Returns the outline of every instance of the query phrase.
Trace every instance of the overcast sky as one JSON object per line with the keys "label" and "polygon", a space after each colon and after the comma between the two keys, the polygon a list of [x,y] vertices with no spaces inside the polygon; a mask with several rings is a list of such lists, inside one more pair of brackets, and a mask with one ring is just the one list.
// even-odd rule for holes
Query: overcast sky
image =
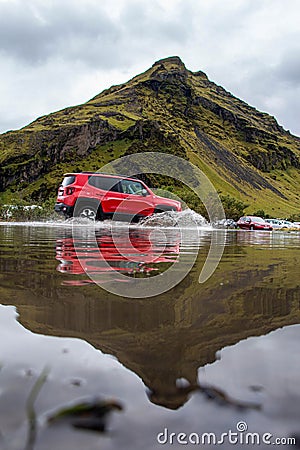
{"label": "overcast sky", "polygon": [[195,71],[202,70],[215,82],[258,109],[274,115],[282,126],[300,137],[300,0],[0,0],[0,132],[21,127],[38,117],[71,105],[81,104],[113,84],[122,83],[150,67],[156,60],[173,55],[178,55],[189,69]]}

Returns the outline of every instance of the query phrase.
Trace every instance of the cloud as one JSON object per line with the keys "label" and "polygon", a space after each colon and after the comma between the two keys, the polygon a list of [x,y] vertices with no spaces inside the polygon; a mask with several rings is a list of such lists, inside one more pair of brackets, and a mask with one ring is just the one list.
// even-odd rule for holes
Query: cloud
{"label": "cloud", "polygon": [[277,79],[280,84],[281,80],[285,85],[294,88],[300,88],[300,61],[299,57],[300,53],[300,47],[296,46],[293,50],[289,50],[286,54],[285,53],[275,69],[275,74]]}
{"label": "cloud", "polygon": [[89,9],[89,2],[72,2],[68,0],[63,2],[43,2],[33,1],[29,3],[20,1],[0,3],[1,10],[0,21],[0,46],[1,52],[29,65],[46,63],[51,57],[74,60],[79,59],[88,60],[92,47],[94,59],[97,51],[100,58],[107,42],[115,42],[118,37],[117,24],[113,23],[106,13],[93,3]]}
{"label": "cloud", "polygon": [[298,22],[300,7],[298,0],[218,0],[199,2],[191,0],[65,0],[0,0],[0,131],[21,126],[38,116],[69,105],[81,103],[113,84],[124,82],[151,66],[154,61],[177,53],[191,70],[203,70],[214,81],[259,109],[264,108],[277,117],[284,126],[300,135],[300,126],[294,118],[300,116],[300,102],[295,100],[299,92],[299,49],[300,33]]}
{"label": "cloud", "polygon": [[132,59],[144,53],[146,49],[168,43],[186,41],[188,37],[188,24],[179,12],[168,13],[158,2],[128,1],[122,8],[118,17],[110,17],[103,6],[102,2],[67,0],[63,2],[56,0],[43,2],[34,0],[29,3],[19,1],[0,3],[0,52],[5,55],[29,65],[39,65],[45,63],[51,58],[60,58],[64,60],[75,61],[79,60],[95,67],[109,68],[125,65],[128,57],[123,57],[129,50],[133,49]]}

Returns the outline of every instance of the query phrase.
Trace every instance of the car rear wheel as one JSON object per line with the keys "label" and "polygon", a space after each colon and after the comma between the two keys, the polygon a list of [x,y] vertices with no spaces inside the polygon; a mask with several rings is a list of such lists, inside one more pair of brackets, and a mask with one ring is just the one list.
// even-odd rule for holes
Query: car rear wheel
{"label": "car rear wheel", "polygon": [[92,221],[99,220],[103,220],[103,214],[101,206],[95,203],[80,202],[75,208],[74,213],[74,217],[91,220]]}
{"label": "car rear wheel", "polygon": [[254,225],[251,225],[250,228],[250,230],[255,230]]}
{"label": "car rear wheel", "polygon": [[91,206],[86,206],[88,207],[84,207],[79,210],[78,213],[77,217],[84,218],[82,219],[96,220],[97,214],[97,212],[95,208]]}

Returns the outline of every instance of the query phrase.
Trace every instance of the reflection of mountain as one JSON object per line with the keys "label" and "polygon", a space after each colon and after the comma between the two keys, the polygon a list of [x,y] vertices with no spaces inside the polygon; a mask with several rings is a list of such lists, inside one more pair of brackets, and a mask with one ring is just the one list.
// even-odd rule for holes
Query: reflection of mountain
{"label": "reflection of mountain", "polygon": [[[176,378],[184,377],[191,382],[196,380],[198,367],[214,361],[216,351],[252,335],[260,335],[284,325],[298,323],[300,318],[299,307],[300,296],[296,252],[288,248],[283,251],[265,248],[261,251],[251,246],[231,246],[226,248],[224,256],[214,276],[205,285],[199,285],[197,279],[205,257],[205,248],[201,249],[196,268],[175,288],[159,297],[139,300],[117,297],[102,290],[94,285],[74,287],[61,284],[72,276],[59,273],[55,270],[57,261],[49,261],[38,271],[39,260],[28,261],[0,259],[1,273],[5,275],[0,292],[3,304],[15,304],[20,312],[20,320],[28,328],[35,332],[60,336],[76,336],[84,339],[103,351],[114,355],[125,365],[141,377],[146,385],[154,391],[152,401],[170,408],[177,408],[186,401],[187,396],[182,393],[176,398]],[[231,239],[244,235],[233,233]],[[13,296],[9,288],[13,283],[14,287]],[[81,277],[73,275],[73,280],[77,280]]]}

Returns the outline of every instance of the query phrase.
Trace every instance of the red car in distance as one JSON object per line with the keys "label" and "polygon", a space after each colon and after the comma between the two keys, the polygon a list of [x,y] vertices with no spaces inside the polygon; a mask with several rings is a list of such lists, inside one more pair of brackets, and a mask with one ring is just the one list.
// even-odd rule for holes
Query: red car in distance
{"label": "red car in distance", "polygon": [[273,229],[272,225],[264,221],[264,219],[260,217],[252,216],[244,216],[239,219],[237,223],[237,226],[242,229],[249,230],[261,230],[272,231]]}
{"label": "red car in distance", "polygon": [[135,178],[130,178],[123,176],[89,172],[83,172],[79,173],[66,173],[58,191],[57,199],[54,210],[58,213],[63,214],[66,218],[73,217],[84,218],[94,220],[103,220],[107,218],[113,218],[119,220],[130,220],[133,218],[137,219],[149,216],[155,213],[170,211],[181,211],[181,203],[178,201],[162,197],[155,195],[147,185],[139,179]]}

